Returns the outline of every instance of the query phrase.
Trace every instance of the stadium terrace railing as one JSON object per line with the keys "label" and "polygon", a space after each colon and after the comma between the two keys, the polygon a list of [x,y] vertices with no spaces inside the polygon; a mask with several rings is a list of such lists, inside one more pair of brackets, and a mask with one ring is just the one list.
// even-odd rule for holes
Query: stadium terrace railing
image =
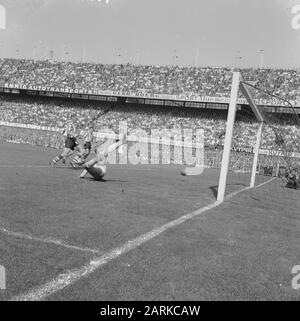
{"label": "stadium terrace railing", "polygon": [[[200,96],[195,93],[191,93],[176,95],[149,93],[145,91],[140,91],[136,92],[132,91],[106,90],[91,90],[79,89],[61,88],[42,86],[30,85],[22,85],[5,83],[4,86],[0,86],[0,92],[18,94],[24,93],[30,95],[35,95],[51,97],[56,97],[88,100],[111,101],[118,101],[118,99],[134,99],[138,100],[141,99],[145,101],[146,99],[151,105],[151,100],[156,101],[161,101],[162,106],[165,101],[171,101],[179,103],[188,103],[221,104],[230,104],[230,97],[226,97]],[[283,108],[287,106],[282,101],[274,99],[256,99],[255,104],[259,106],[265,106],[277,108]],[[248,102],[246,98],[237,98],[237,105],[248,105]],[[293,101],[292,103],[299,112],[300,114],[300,101]]]}

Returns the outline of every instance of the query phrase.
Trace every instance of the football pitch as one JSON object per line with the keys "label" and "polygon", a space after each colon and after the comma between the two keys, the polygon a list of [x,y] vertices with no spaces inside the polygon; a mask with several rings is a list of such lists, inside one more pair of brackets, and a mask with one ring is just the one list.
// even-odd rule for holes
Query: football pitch
{"label": "football pitch", "polygon": [[180,176],[181,165],[110,165],[104,182],[98,182],[88,178],[82,180],[78,178],[81,172],[68,166],[49,167],[48,162],[57,154],[57,150],[18,144],[0,143],[0,263],[5,269],[6,289],[0,290],[0,300],[96,300],[100,301],[143,300],[299,300],[300,292],[292,288],[292,267],[300,264],[300,217],[296,213],[270,207],[263,198],[268,188],[266,184],[252,192],[246,191],[238,194],[219,206],[215,201],[219,174],[218,170],[208,169],[200,176]]}

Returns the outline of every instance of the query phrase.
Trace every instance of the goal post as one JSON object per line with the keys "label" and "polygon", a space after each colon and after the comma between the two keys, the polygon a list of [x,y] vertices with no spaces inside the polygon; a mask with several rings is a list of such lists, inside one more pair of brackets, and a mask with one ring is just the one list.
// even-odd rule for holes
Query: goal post
{"label": "goal post", "polygon": [[251,176],[250,187],[252,188],[255,186],[256,174],[257,167],[259,154],[259,151],[261,139],[263,127],[264,122],[260,122],[259,125],[256,142],[254,153],[254,158],[253,163]]}
{"label": "goal post", "polygon": [[226,188],[228,175],[229,170],[230,158],[232,147],[233,133],[236,115],[238,98],[240,91],[246,99],[254,114],[256,118],[259,123],[259,127],[257,132],[256,143],[254,150],[254,154],[251,173],[251,179],[248,188],[254,187],[255,183],[256,171],[258,160],[259,150],[264,119],[255,102],[250,92],[246,86],[243,82],[242,76],[240,72],[233,72],[230,100],[227,119],[225,136],[222,160],[221,165],[221,169],[219,179],[218,189],[217,200],[221,202],[224,201],[225,197]]}
{"label": "goal post", "polygon": [[219,182],[217,200],[219,201],[223,201],[225,196],[225,192],[229,167],[229,163],[231,147],[232,143],[233,130],[235,118],[237,106],[237,102],[241,75],[239,72],[234,72],[233,75],[230,100],[229,108],[228,112],[226,129],[224,145]]}

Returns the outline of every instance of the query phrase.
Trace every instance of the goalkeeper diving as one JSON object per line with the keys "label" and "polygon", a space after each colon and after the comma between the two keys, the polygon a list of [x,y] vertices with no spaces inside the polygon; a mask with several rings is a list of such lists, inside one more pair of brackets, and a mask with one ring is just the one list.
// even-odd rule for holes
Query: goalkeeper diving
{"label": "goalkeeper diving", "polygon": [[122,146],[127,143],[126,136],[124,133],[120,139],[116,139],[108,138],[104,143],[97,146],[96,151],[96,157],[85,163],[83,166],[84,169],[79,178],[84,178],[88,172],[95,180],[102,180],[105,175],[107,170],[107,166],[108,158],[109,154],[120,148]]}

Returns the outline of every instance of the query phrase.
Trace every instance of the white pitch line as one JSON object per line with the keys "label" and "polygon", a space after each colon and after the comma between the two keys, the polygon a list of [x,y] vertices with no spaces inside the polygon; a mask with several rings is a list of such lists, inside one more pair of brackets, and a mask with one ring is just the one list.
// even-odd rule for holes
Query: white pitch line
{"label": "white pitch line", "polygon": [[[35,288],[28,292],[12,298],[10,301],[38,301],[43,300],[53,294],[75,283],[84,277],[86,277],[109,262],[130,251],[135,249],[158,236],[164,232],[198,216],[217,207],[223,203],[222,201],[216,201],[216,202],[201,208],[195,211],[163,225],[124,244],[124,245],[115,248],[92,260],[85,265],[77,269],[70,270],[65,273],[60,274],[54,279],[40,286]],[[246,190],[250,189],[250,187],[228,195],[230,198]],[[258,188],[264,185],[271,180],[266,182],[255,187]]]}
{"label": "white pitch line", "polygon": [[51,168],[50,165],[46,166],[47,165],[0,165],[0,168]]}
{"label": "white pitch line", "polygon": [[0,233],[6,234],[6,235],[15,237],[32,241],[34,241],[51,244],[69,249],[75,250],[88,253],[98,254],[98,255],[102,253],[102,251],[85,247],[80,247],[73,245],[68,244],[61,240],[60,240],[53,238],[41,238],[33,236],[18,232],[11,231],[2,227],[0,227]]}
{"label": "white pitch line", "polygon": [[238,194],[248,190],[252,188],[250,186],[245,188],[244,188],[241,190],[236,191],[231,193],[225,197],[225,201],[229,200],[230,199]]}
{"label": "white pitch line", "polygon": [[221,203],[217,201],[196,211],[181,217],[138,237],[130,241],[119,247],[115,248],[92,260],[87,264],[80,268],[71,270],[65,273],[59,275],[54,279],[45,284],[34,289],[24,294],[12,298],[11,301],[37,301],[42,300],[62,289],[73,284],[82,278],[92,273],[104,265],[122,255],[138,247],[169,229],[179,225],[207,211],[212,209]]}
{"label": "white pitch line", "polygon": [[255,187],[256,189],[263,186],[272,181],[276,179],[278,177],[274,177],[270,179],[263,183],[262,183]]}
{"label": "white pitch line", "polygon": [[[50,168],[52,169],[50,165],[0,165],[0,168]],[[156,170],[155,168],[151,169],[134,168],[130,168],[129,165],[126,169],[126,170],[143,171],[152,171]],[[68,169],[71,168],[73,169],[73,167],[67,165],[63,166],[59,166],[59,165],[54,168],[64,168]],[[111,166],[115,166],[116,165],[120,166],[125,165],[126,167],[126,164],[111,164]],[[107,165],[110,166],[110,164]],[[132,166],[134,166],[133,164]]]}
{"label": "white pitch line", "polygon": [[[229,200],[230,199],[238,194],[248,190],[252,189],[252,187],[248,186],[249,187],[246,187],[241,190],[240,190],[233,192],[227,196],[226,196],[225,200]],[[258,185],[253,188],[256,189],[259,188],[276,179],[276,177],[274,177],[270,179],[265,182]]]}

